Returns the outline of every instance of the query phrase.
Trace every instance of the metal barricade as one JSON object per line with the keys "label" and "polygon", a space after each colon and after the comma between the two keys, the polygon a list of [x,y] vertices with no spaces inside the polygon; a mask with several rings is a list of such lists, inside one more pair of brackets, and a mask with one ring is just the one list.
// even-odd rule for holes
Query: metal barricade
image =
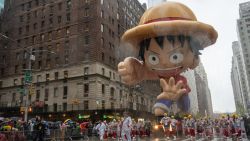
{"label": "metal barricade", "polygon": [[25,141],[27,140],[25,134],[24,136],[24,132],[22,131],[0,131],[0,141]]}

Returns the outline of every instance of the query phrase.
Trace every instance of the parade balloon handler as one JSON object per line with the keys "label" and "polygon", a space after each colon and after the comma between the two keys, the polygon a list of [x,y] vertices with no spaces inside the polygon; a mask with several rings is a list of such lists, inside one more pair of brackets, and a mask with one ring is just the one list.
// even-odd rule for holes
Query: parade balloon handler
{"label": "parade balloon handler", "polygon": [[207,24],[198,21],[192,11],[186,6],[180,3],[174,2],[166,2],[149,9],[144,13],[140,20],[139,25],[126,31],[123,35],[121,40],[122,42],[121,47],[129,50],[138,55],[141,60],[139,60],[133,57],[128,57],[118,64],[118,71],[125,84],[133,85],[144,80],[155,80],[160,79],[160,84],[162,88],[162,93],[157,96],[157,101],[153,108],[156,116],[163,115],[171,106],[175,102],[176,102],[180,110],[185,112],[189,111],[190,103],[188,95],[190,91],[186,78],[179,74],[189,69],[194,69],[199,63],[199,55],[202,54],[198,51],[215,43],[217,38],[217,33],[213,27]]}

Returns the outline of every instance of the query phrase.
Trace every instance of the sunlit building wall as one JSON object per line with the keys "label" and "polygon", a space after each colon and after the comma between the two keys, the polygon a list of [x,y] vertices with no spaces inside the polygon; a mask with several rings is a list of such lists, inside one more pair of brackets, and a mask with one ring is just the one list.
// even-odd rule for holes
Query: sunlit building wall
{"label": "sunlit building wall", "polygon": [[[198,66],[195,69],[196,74],[199,75],[199,76],[203,82],[204,86],[203,84],[204,89],[203,87],[204,92],[202,93],[202,97],[203,97],[206,104],[205,109],[202,110],[207,112],[204,113],[211,116],[213,115],[212,100],[210,90],[208,84],[207,75],[204,67],[202,63],[200,62]],[[199,108],[201,108],[200,106]],[[204,102],[203,103],[204,105]]]}
{"label": "sunlit building wall", "polygon": [[196,115],[199,111],[198,103],[197,94],[196,82],[194,74],[194,70],[191,70],[187,71],[181,74],[184,75],[186,77],[188,84],[191,90],[192,91],[188,94],[190,99],[190,110],[189,112],[194,115]]}
{"label": "sunlit building wall", "polygon": [[245,81],[242,81],[242,83],[243,89],[242,89],[248,112],[250,112],[250,94],[249,90],[250,86],[250,48],[249,50],[250,42],[250,10],[249,12],[250,6],[250,2],[244,2],[246,3],[241,3],[239,6],[239,13],[240,17],[237,21],[237,29],[239,44],[241,48],[242,52],[242,64],[243,62],[242,69],[243,69],[242,74],[243,72],[242,77],[241,79]]}
{"label": "sunlit building wall", "polygon": [[232,87],[233,87],[234,98],[235,102],[236,110],[238,113],[245,111],[247,111],[247,93],[245,93],[249,90],[247,90],[245,73],[243,68],[244,68],[243,60],[242,51],[239,45],[239,43],[238,41],[234,41],[232,44],[233,55],[232,60],[231,78]]}

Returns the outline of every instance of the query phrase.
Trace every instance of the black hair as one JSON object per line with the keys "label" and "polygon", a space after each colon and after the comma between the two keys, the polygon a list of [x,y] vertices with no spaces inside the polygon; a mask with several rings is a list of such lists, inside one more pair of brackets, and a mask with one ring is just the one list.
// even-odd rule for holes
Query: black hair
{"label": "black hair", "polygon": [[[191,50],[194,54],[194,55],[197,59],[200,54],[201,56],[200,50],[204,50],[203,49],[198,41],[189,36],[181,35],[167,35],[166,37],[168,41],[172,44],[173,48],[176,41],[179,41],[181,43],[181,47],[183,47],[185,42],[186,40],[190,46]],[[148,50],[150,43],[152,38],[148,38],[143,40],[142,40],[139,45],[140,47],[138,56],[144,61],[145,61],[144,55],[145,51],[145,49]],[[159,36],[154,38],[157,43],[162,50],[163,48],[164,39],[165,37],[163,36]]]}

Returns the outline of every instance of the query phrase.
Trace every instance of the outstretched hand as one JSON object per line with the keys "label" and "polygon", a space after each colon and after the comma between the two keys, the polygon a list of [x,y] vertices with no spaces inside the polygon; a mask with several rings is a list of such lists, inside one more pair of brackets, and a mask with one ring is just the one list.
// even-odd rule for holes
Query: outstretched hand
{"label": "outstretched hand", "polygon": [[176,101],[187,91],[184,87],[183,89],[184,83],[182,81],[178,81],[175,85],[175,79],[172,77],[170,78],[168,84],[167,81],[164,79],[160,79],[160,84],[163,90],[163,92],[159,95],[157,97],[158,100],[162,99],[173,100],[171,101]]}

